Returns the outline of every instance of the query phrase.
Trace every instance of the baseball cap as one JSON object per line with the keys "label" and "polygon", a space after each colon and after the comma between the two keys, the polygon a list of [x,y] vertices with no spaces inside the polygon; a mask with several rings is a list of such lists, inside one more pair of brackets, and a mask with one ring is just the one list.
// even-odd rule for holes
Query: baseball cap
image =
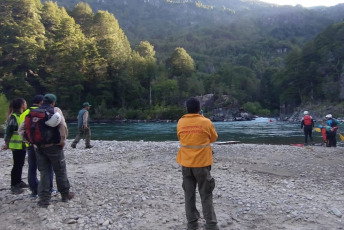
{"label": "baseball cap", "polygon": [[55,102],[56,104],[57,98],[54,94],[45,94],[43,98],[43,101],[46,102],[50,103]]}
{"label": "baseball cap", "polygon": [[83,105],[83,107],[89,106],[90,107],[91,106],[88,102],[84,102]]}

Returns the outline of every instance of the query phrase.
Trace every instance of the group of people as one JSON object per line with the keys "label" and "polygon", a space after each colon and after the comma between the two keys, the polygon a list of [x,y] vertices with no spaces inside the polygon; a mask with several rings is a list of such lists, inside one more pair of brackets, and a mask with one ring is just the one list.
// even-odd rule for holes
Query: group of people
{"label": "group of people", "polygon": [[[68,129],[61,109],[55,106],[57,99],[54,94],[36,95],[33,100],[33,106],[27,110],[27,105],[25,100],[21,98],[15,99],[10,103],[5,138],[5,144],[1,149],[11,149],[13,154],[13,166],[11,174],[11,191],[16,194],[23,192],[23,188],[29,187],[26,183],[22,181],[22,171],[27,150],[29,158],[29,185],[33,195],[38,194],[39,199],[37,204],[41,207],[47,207],[50,203],[52,187],[53,173],[55,173],[57,188],[61,195],[62,201],[66,202],[74,197],[74,193],[70,191],[70,186],[67,175],[66,162],[63,150],[68,134]],[[182,167],[182,175],[183,179],[182,186],[185,196],[185,207],[187,223],[187,228],[190,230],[198,229],[200,214],[196,207],[196,190],[197,184],[201,200],[203,215],[206,222],[205,228],[208,230],[215,230],[219,229],[213,203],[213,191],[215,187],[215,181],[210,172],[213,161],[213,152],[210,144],[217,140],[218,135],[212,122],[203,116],[199,100],[195,98],[190,98],[186,103],[187,113],[179,121],[177,125],[177,135],[180,142],[180,146],[176,160]],[[25,124],[24,119],[28,115],[30,110],[35,108],[44,109],[49,109],[55,113],[60,113],[59,122],[56,127],[58,136],[54,137],[55,142],[39,145],[34,145],[27,142],[25,134]],[[90,141],[91,132],[88,124],[89,118],[88,111],[91,105],[85,102],[78,115],[78,134],[73,142],[70,147],[75,148],[83,135],[85,139],[86,148],[92,148]],[[36,174],[37,168],[40,172],[40,181],[38,182]]]}
{"label": "group of people", "polygon": [[[41,207],[47,207],[50,203],[51,196],[59,192],[63,202],[66,202],[74,197],[74,193],[70,191],[70,186],[67,174],[66,166],[66,162],[63,149],[65,145],[68,134],[68,129],[61,109],[55,106],[58,98],[53,94],[47,94],[43,95],[38,95],[34,96],[31,107],[27,108],[26,100],[22,98],[16,98],[10,102],[4,138],[5,143],[1,150],[12,149],[13,165],[11,172],[11,192],[14,194],[21,194],[25,188],[30,188],[32,197],[39,197],[37,204]],[[37,144],[30,143],[27,137],[25,123],[25,119],[30,114],[30,110],[40,109],[59,116],[53,116],[44,124],[50,124],[53,117],[58,117],[57,122],[53,127],[54,132],[49,143]],[[83,136],[85,137],[86,148],[93,148],[90,144],[91,133],[88,125],[89,119],[88,111],[91,105],[86,101],[78,116],[78,133],[72,145],[73,149]],[[28,154],[28,185],[22,179],[22,172],[25,161],[26,153]],[[54,173],[58,190],[53,189],[53,181]],[[37,168],[40,173],[40,180],[37,179]]]}
{"label": "group of people", "polygon": [[[323,134],[323,138],[325,143],[327,147],[336,147],[337,143],[336,136],[339,122],[337,119],[333,118],[332,114],[327,114],[325,117],[326,121],[322,121],[321,125],[317,126],[321,131]],[[303,128],[305,145],[308,145],[308,136],[310,140],[312,144],[313,143],[312,130],[314,129],[315,123],[313,119],[310,115],[308,111],[304,111],[304,115],[301,121],[301,131]]]}

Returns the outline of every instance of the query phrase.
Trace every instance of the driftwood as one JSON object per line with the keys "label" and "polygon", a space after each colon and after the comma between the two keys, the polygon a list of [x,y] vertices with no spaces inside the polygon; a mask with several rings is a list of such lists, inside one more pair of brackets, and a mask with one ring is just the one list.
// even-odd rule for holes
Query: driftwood
{"label": "driftwood", "polygon": [[224,145],[235,144],[242,143],[239,141],[227,141],[223,142],[215,142],[215,144],[220,145]]}

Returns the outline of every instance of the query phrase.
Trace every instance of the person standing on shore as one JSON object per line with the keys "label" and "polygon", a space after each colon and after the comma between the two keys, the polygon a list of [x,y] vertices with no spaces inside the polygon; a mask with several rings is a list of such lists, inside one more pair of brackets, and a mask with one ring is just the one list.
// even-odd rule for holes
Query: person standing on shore
{"label": "person standing on shore", "polygon": [[91,106],[88,102],[84,102],[86,103],[83,103],[83,109],[80,110],[78,114],[78,132],[74,140],[71,145],[72,148],[76,148],[76,146],[83,136],[85,138],[85,142],[86,148],[90,148],[94,147],[90,144],[91,135],[91,131],[89,125],[89,110]]}
{"label": "person standing on shore", "polygon": [[1,147],[3,150],[10,149],[12,150],[13,158],[13,166],[11,172],[11,192],[14,194],[19,194],[23,192],[23,188],[27,188],[29,186],[24,182],[22,180],[22,172],[25,161],[26,152],[25,147],[23,140],[19,135],[18,130],[21,123],[20,120],[20,116],[23,112],[23,111],[27,109],[27,105],[26,101],[22,98],[19,98],[12,100],[9,106],[8,117],[6,126],[5,137],[4,135],[5,145]]}
{"label": "person standing on shore", "polygon": [[185,207],[187,222],[187,230],[193,230],[198,229],[198,219],[200,218],[200,214],[196,207],[196,186],[198,183],[198,188],[201,199],[203,215],[206,221],[205,230],[218,230],[217,220],[213,204],[213,195],[212,193],[215,187],[215,181],[210,172],[213,162],[212,149],[210,144],[216,141],[218,137],[218,135],[212,122],[200,114],[201,108],[199,99],[191,98],[186,101],[187,114],[180,118],[177,125],[177,135],[180,142],[180,147],[177,155],[176,160],[182,167],[183,184],[182,185],[185,197]]}
{"label": "person standing on shore", "polygon": [[[29,187],[32,193],[31,192],[31,197],[36,197],[38,193],[38,184],[39,182],[37,178],[37,164],[36,153],[35,149],[33,145],[29,143],[26,143],[26,147],[28,156],[28,179]],[[32,103],[34,104],[20,115],[20,122],[24,122],[25,118],[30,112],[30,110],[39,108],[43,103],[43,95],[38,95],[34,96]],[[57,192],[53,187],[53,175],[54,177],[52,165],[50,168],[50,185],[51,191],[53,195],[57,193]]]}
{"label": "person standing on shore", "polygon": [[326,129],[326,136],[327,142],[326,146],[329,147],[336,147],[337,142],[336,137],[336,135],[338,127],[339,121],[336,119],[332,117],[332,114],[328,114],[324,117],[326,118],[326,123],[322,122],[323,127]]}
{"label": "person standing on shore", "polygon": [[[38,185],[38,195],[39,197],[38,206],[45,208],[49,206],[51,197],[50,184],[50,173],[51,165],[53,166],[53,170],[56,176],[56,182],[59,193],[60,192],[63,202],[66,202],[74,197],[74,193],[69,191],[70,187],[69,181],[67,175],[66,165],[66,161],[63,150],[68,133],[67,125],[63,116],[62,112],[59,108],[54,106],[58,98],[53,94],[45,94],[43,98],[43,104],[38,108],[43,109],[50,114],[59,114],[59,123],[54,128],[53,135],[49,138],[50,142],[48,143],[39,144],[35,145],[36,149],[37,165],[40,172],[40,181]],[[20,128],[20,135],[25,139],[25,121]],[[49,120],[45,123],[49,122]]]}
{"label": "person standing on shore", "polygon": [[312,117],[310,116],[308,111],[304,111],[304,116],[301,121],[301,131],[303,128],[304,133],[304,137],[305,145],[308,145],[308,135],[309,137],[311,142],[313,143],[312,132],[312,130],[314,126],[314,121]]}

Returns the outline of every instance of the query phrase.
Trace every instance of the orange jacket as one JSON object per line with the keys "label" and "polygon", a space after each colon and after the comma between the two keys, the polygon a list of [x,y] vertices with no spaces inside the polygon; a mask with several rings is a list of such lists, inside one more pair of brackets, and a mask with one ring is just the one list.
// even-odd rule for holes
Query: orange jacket
{"label": "orange jacket", "polygon": [[218,135],[212,122],[207,118],[199,114],[186,114],[178,121],[177,128],[177,135],[180,142],[180,147],[177,156],[176,161],[181,165],[185,167],[205,167],[213,164],[212,150],[210,144],[216,141],[218,137]]}

